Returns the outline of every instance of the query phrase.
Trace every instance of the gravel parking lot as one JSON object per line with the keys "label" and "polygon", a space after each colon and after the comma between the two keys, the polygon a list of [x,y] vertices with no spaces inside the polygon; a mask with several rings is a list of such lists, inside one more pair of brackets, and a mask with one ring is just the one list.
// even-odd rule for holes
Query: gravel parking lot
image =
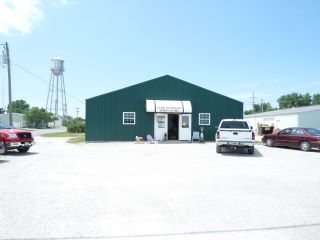
{"label": "gravel parking lot", "polygon": [[180,239],[262,239],[307,240],[320,239],[320,151],[303,152],[298,150],[281,148],[269,148],[257,144],[255,154],[231,153],[216,154],[215,143],[161,144],[110,143],[68,144],[65,138],[47,138],[35,136],[36,143],[28,154],[11,153],[0,156],[0,239],[44,239],[153,239],[157,240]]}

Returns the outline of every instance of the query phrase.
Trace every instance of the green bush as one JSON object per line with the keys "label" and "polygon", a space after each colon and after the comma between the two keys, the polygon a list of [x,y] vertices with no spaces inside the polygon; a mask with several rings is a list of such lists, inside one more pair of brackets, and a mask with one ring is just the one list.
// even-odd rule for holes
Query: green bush
{"label": "green bush", "polygon": [[74,133],[84,133],[85,131],[85,122],[79,120],[73,119],[75,120],[71,120],[66,123],[67,128],[67,132]]}

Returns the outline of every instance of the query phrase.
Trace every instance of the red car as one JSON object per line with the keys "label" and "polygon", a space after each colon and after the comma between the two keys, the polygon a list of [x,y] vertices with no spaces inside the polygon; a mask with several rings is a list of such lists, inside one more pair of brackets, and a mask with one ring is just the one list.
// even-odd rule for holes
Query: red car
{"label": "red car", "polygon": [[291,127],[293,128],[287,128],[280,131],[276,133],[268,134],[263,135],[262,140],[268,147],[277,146],[284,146],[288,147],[299,148],[304,151],[308,151],[312,148],[315,148],[320,149],[320,130],[313,128]]}
{"label": "red car", "polygon": [[27,152],[33,144],[34,140],[30,131],[14,129],[13,127],[6,123],[2,122],[0,122],[0,135],[1,135],[0,139],[2,140],[3,144],[4,152],[6,152],[10,150],[17,150],[20,152]]}

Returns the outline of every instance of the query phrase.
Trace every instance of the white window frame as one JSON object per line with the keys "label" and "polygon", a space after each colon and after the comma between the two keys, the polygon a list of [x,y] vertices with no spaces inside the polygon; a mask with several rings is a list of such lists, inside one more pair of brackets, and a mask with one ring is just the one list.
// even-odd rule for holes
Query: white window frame
{"label": "white window frame", "polygon": [[[135,125],[136,121],[136,113],[134,112],[123,112],[123,125]],[[129,120],[133,120],[133,122],[132,122]]]}
{"label": "white window frame", "polygon": [[[199,125],[210,125],[211,123],[211,114],[209,113],[199,113]],[[204,114],[206,116],[208,116],[208,118],[203,119]],[[203,121],[208,121],[208,123],[203,123]]]}

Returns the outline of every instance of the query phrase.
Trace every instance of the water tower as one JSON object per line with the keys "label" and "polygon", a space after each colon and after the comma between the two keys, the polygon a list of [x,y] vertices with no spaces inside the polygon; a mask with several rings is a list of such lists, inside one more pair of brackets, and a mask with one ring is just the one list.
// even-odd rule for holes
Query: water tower
{"label": "water tower", "polygon": [[64,68],[64,60],[59,57],[54,57],[56,58],[51,59],[52,64],[51,71],[51,75],[49,85],[48,95],[47,96],[46,111],[49,112],[53,113],[55,117],[63,117],[64,119],[68,116],[67,111],[67,105],[65,91],[64,74],[63,76]]}

